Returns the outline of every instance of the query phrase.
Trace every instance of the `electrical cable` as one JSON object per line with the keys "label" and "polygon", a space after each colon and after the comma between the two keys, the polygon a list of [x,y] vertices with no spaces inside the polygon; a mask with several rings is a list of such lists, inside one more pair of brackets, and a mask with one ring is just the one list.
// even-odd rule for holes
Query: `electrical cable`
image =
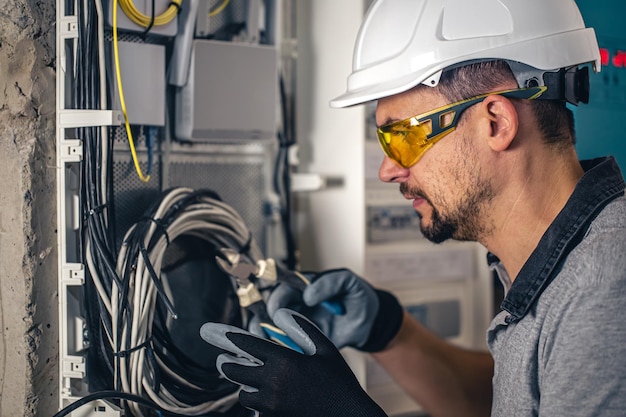
{"label": "electrical cable", "polygon": [[[147,28],[153,26],[162,26],[171,22],[177,15],[182,5],[182,0],[171,0],[166,10],[158,16],[147,16],[136,8],[132,0],[115,0],[114,5],[113,14],[116,15],[116,1],[119,1],[119,4],[122,10],[132,22],[144,28]],[[154,5],[151,12],[154,14]]]}
{"label": "electrical cable", "polygon": [[146,137],[146,147],[148,154],[148,164],[146,172],[147,175],[150,176],[152,171],[154,156],[154,148],[155,144],[158,139],[158,128],[155,126],[150,126],[148,129],[148,133]]}
{"label": "electrical cable", "polygon": [[[165,195],[156,209],[149,210],[146,214],[147,218],[134,225],[126,235],[118,260],[118,275],[123,278],[121,284],[112,279],[112,290],[107,292],[103,285],[97,285],[101,300],[110,297],[111,310],[109,322],[113,322],[113,330],[105,330],[107,334],[119,335],[109,342],[115,349],[108,349],[116,362],[116,371],[124,389],[119,391],[149,399],[155,405],[177,415],[201,415],[230,408],[236,400],[236,390],[233,384],[218,383],[209,388],[212,399],[201,404],[196,400],[186,405],[184,400],[198,395],[207,397],[206,387],[202,387],[167,364],[172,354],[184,363],[186,359],[163,333],[163,329],[156,327],[152,316],[157,309],[156,296],[161,300],[168,298],[161,286],[156,285],[164,252],[171,242],[181,235],[191,235],[201,237],[219,247],[236,248],[254,259],[259,259],[261,253],[242,220],[233,209],[218,200],[213,199],[214,194],[206,191],[195,192],[189,189],[175,189]],[[218,380],[217,376],[205,374],[195,380],[205,384],[207,380]],[[129,407],[135,416],[143,416],[138,404],[131,403]],[[90,266],[90,252],[86,255]],[[124,329],[116,329],[116,322]],[[128,378],[135,378],[135,382],[128,382]],[[119,306],[123,306],[123,311],[118,311]],[[155,332],[150,334],[150,325]],[[127,338],[130,333],[133,337]]]}
{"label": "electrical cable", "polygon": [[[209,192],[177,189],[165,194],[127,234],[120,252],[116,252],[113,220],[112,153],[114,139],[106,127],[76,128],[77,137],[83,141],[83,161],[78,165],[79,198],[83,220],[80,225],[81,247],[76,249],[80,261],[86,265],[83,305],[88,333],[85,348],[90,392],[99,391],[72,404],[79,406],[108,393],[108,398],[118,398],[128,414],[140,417],[149,409],[156,410],[161,415],[218,415],[221,410],[230,410],[236,402],[237,386],[221,379],[216,370],[201,369],[176,346],[166,326],[167,320],[175,315],[176,306],[171,303],[160,276],[165,251],[177,236],[192,236],[200,238],[216,247],[232,247],[254,261],[262,257],[260,250],[239,215]],[[75,44],[73,109],[108,109],[105,77],[103,11],[100,1],[78,0],[75,4],[77,10],[79,34]],[[118,87],[122,97],[117,40],[116,8],[113,4],[114,24],[113,31]],[[127,133],[129,129],[127,114],[124,109]],[[137,159],[132,145],[135,163],[137,168]]]}
{"label": "electrical cable", "polygon": [[[101,0],[95,0],[94,3],[96,7],[98,32],[98,51],[99,73],[100,91],[102,92],[106,91],[106,66],[102,63],[105,63],[104,28],[104,13]],[[103,169],[100,181],[102,185],[102,195],[108,195],[108,186],[106,176],[107,169]],[[100,94],[100,108],[103,109],[107,107],[107,99],[106,94]],[[101,146],[103,154],[101,158],[105,161],[108,161],[108,146]],[[108,128],[105,126],[101,126],[101,137],[105,139],[108,135]]]}
{"label": "electrical cable", "polygon": [[147,35],[154,25],[155,19],[155,0],[151,0],[151,11],[150,22],[143,32],[142,33],[142,37],[148,36]]}
{"label": "electrical cable", "polygon": [[[236,386],[220,378],[216,370],[200,369],[176,347],[156,307],[166,304],[167,294],[159,285],[160,263],[154,264],[156,249],[141,237],[141,231],[159,234],[163,226],[152,229],[142,222],[135,237],[130,239],[136,257],[118,270],[112,211],[112,153],[114,137],[103,127],[76,128],[76,134],[83,144],[83,162],[75,165],[78,189],[82,218],[78,232],[82,240],[76,250],[80,262],[86,265],[83,306],[86,320],[85,357],[90,392],[115,390],[109,397],[120,399],[130,415],[142,416],[146,408],[171,410],[162,415],[217,415],[220,410],[231,409],[236,400]],[[103,10],[99,0],[80,0],[75,3],[79,35],[75,42],[72,107],[76,109],[108,109],[104,55]],[[166,231],[166,247],[180,226],[181,232],[206,236],[208,231],[202,214],[207,212],[206,194],[194,194],[176,201],[167,213],[174,229]],[[232,209],[219,211],[228,219],[218,221],[212,232],[226,236],[208,239],[225,246],[243,243],[242,249],[255,256],[261,255],[243,223],[229,228],[233,219]],[[144,280],[139,288],[132,287],[135,278]],[[182,219],[173,220],[177,214],[186,215],[189,223]],[[146,401],[133,401],[135,393]],[[121,373],[122,369],[131,370],[130,374]],[[132,345],[137,340],[145,340],[137,345]],[[146,224],[153,224],[154,215]],[[194,231],[197,225],[203,232]],[[132,388],[125,392],[123,386]]]}
{"label": "electrical cable", "polygon": [[[69,415],[74,411],[96,400],[113,399],[120,399],[137,403],[143,405],[156,411],[160,416],[183,416],[183,415],[172,413],[158,406],[152,402],[141,397],[126,393],[117,391],[106,390],[86,395],[61,410],[51,417],[65,417]],[[202,416],[206,417],[221,416],[221,414],[208,412]]]}
{"label": "electrical cable", "polygon": [[[89,342],[96,346],[102,346],[102,340],[107,335],[99,333],[99,329],[110,329],[111,325],[105,322],[101,327],[101,318],[108,307],[95,297],[93,276],[97,276],[102,271],[114,271],[113,240],[111,236],[110,210],[109,205],[111,189],[109,171],[111,142],[107,141],[108,127],[84,127],[77,129],[77,137],[83,142],[83,155],[80,173],[76,172],[79,183],[79,200],[84,221],[79,226],[82,246],[77,249],[80,260],[87,265],[84,289],[85,303],[85,318],[89,328],[98,329],[89,335]],[[79,35],[75,43],[75,60],[73,107],[77,109],[94,109],[101,110],[107,108],[106,79],[104,52],[104,36],[103,9],[99,0],[93,2],[82,0],[75,3]],[[91,374],[91,387],[106,385],[107,374],[112,375],[113,369],[112,364],[99,349],[87,349],[86,362]]]}
{"label": "electrical cable", "polygon": [[230,0],[224,0],[220,5],[213,10],[209,12],[208,16],[210,17],[214,17],[221,13],[226,7],[230,2]]}
{"label": "electrical cable", "polygon": [[[117,18],[117,4],[118,0],[113,0],[113,12],[112,25],[114,56],[116,76],[120,103],[125,122],[125,126],[134,166],[139,178],[143,182],[148,182],[150,179],[150,175],[144,176],[144,175],[139,164],[132,133],[127,113],[123,90],[119,56]],[[154,23],[156,25],[164,23],[159,23],[163,17],[163,15],[161,15],[155,18]],[[176,0],[169,4],[177,4],[179,8],[181,0]],[[133,11],[125,12],[131,20],[135,21],[129,14]],[[173,8],[177,8],[173,6],[169,6],[168,11]],[[141,19],[140,17],[134,15],[134,18]],[[119,0],[120,4],[126,0]],[[142,26],[147,27],[148,23]],[[134,8],[131,0],[130,4]],[[173,18],[172,16],[167,22]]]}
{"label": "electrical cable", "polygon": [[282,227],[285,238],[286,250],[286,259],[283,261],[288,269],[296,269],[296,265],[297,261],[295,253],[295,238],[293,235],[291,221],[291,177],[289,157],[289,150],[295,143],[292,137],[291,123],[287,107],[287,100],[283,76],[279,77],[279,87],[281,106],[282,129],[277,134],[279,146],[274,171],[274,188],[276,192],[281,199],[281,213]]}
{"label": "electrical cable", "polygon": [[[165,250],[180,236],[193,236],[209,243],[215,248],[233,248],[253,262],[263,258],[262,253],[240,215],[231,207],[218,199],[214,193],[204,190],[196,191],[186,188],[175,188],[165,193],[145,214],[145,218],[133,225],[126,234],[117,257],[116,274],[122,282],[110,279],[95,286],[103,304],[109,306],[101,311],[109,316],[106,321],[112,325],[103,332],[111,335],[108,351],[115,370],[116,390],[148,399],[159,407],[172,413],[188,415],[200,415],[227,410],[237,402],[237,389],[235,385],[219,378],[216,370],[193,374],[193,367],[184,366],[190,362],[174,345],[163,325],[165,320],[159,318],[159,306],[165,306],[168,315],[176,318],[175,305],[169,300],[161,279],[161,273]],[[139,404],[129,403],[128,408],[134,416],[144,416]]]}

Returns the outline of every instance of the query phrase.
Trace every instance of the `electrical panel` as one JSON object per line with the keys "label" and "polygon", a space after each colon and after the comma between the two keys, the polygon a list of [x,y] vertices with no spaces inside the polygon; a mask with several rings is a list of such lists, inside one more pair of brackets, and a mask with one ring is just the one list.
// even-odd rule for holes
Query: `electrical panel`
{"label": "electrical panel", "polygon": [[419,218],[416,212],[409,206],[405,204],[388,205],[384,204],[371,204],[366,207],[367,213],[367,240],[370,244],[417,239],[422,235],[419,231]]}
{"label": "electrical panel", "polygon": [[[88,417],[148,416],[168,412],[183,415],[207,414],[241,415],[236,386],[220,378],[215,369],[216,350],[199,339],[199,326],[206,321],[221,321],[242,326],[246,317],[238,303],[231,279],[215,266],[216,247],[223,245],[186,224],[180,236],[171,228],[181,214],[196,215],[199,211],[225,206],[240,217],[242,249],[284,260],[294,250],[288,243],[289,222],[285,215],[290,190],[286,181],[290,170],[286,154],[290,122],[278,109],[287,108],[285,92],[279,92],[279,76],[290,82],[280,50],[281,6],[290,0],[127,0],[123,1],[57,0],[57,141],[59,333],[59,406],[66,415]],[[209,22],[203,34],[195,30],[199,10]],[[137,291],[137,304],[122,296]],[[146,321],[128,317],[139,310]],[[129,282],[142,277],[145,270],[149,280]],[[129,6],[141,13],[129,16]],[[126,326],[138,322],[144,329]],[[208,222],[192,222],[195,228]],[[127,255],[137,249],[136,259]]]}

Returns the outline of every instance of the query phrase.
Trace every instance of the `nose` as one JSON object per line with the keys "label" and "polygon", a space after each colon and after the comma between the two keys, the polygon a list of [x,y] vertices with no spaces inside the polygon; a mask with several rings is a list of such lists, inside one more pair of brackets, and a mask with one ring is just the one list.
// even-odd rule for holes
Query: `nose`
{"label": "nose", "polygon": [[404,168],[391,159],[387,156],[385,156],[379,168],[378,176],[381,181],[390,183],[393,182],[402,182],[409,178],[410,172],[409,168]]}

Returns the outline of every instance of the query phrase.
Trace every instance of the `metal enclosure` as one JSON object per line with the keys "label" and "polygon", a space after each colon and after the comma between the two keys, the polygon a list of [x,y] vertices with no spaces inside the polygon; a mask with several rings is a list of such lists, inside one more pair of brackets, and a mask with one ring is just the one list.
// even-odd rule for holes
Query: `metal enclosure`
{"label": "metal enclosure", "polygon": [[235,44],[219,41],[196,40],[193,44],[188,81],[176,94],[176,136],[179,140],[198,141],[229,139],[271,139],[275,137],[277,128],[278,66],[277,50],[274,46],[250,44]]}

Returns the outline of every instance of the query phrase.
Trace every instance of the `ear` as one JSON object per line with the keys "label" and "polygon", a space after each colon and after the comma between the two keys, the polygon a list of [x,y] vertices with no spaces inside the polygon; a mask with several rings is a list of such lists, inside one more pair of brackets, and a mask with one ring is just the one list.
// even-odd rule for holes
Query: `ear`
{"label": "ear", "polygon": [[519,116],[516,108],[511,100],[499,95],[493,95],[486,98],[482,104],[485,112],[485,120],[489,124],[484,126],[487,131],[488,141],[488,145],[493,151],[500,152],[509,148],[517,135],[519,127]]}

